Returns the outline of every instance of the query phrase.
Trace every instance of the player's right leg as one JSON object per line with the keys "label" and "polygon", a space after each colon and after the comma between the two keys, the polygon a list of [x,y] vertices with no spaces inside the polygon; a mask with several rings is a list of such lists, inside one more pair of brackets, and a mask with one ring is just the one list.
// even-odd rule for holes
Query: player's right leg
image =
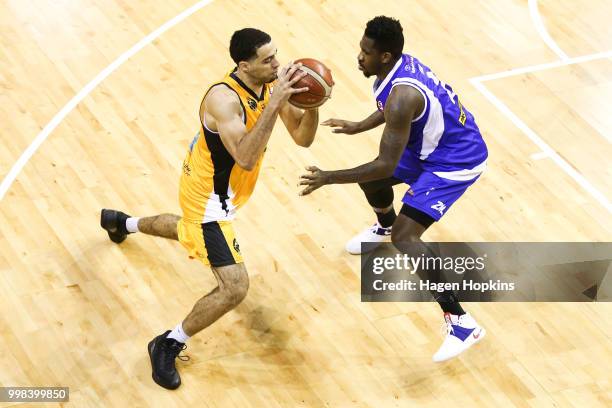
{"label": "player's right leg", "polygon": [[239,305],[246,296],[249,285],[249,278],[243,262],[220,267],[211,267],[218,283],[217,287],[197,301],[192,310],[182,322],[173,331],[169,330],[157,336],[149,343],[148,347],[152,368],[152,376],[155,382],[166,389],[175,389],[180,386],[181,380],[175,364],[175,358],[180,358],[179,353],[185,349],[187,339],[209,326],[225,314]]}
{"label": "player's right leg", "polygon": [[362,252],[361,247],[361,242],[390,242],[391,238],[391,228],[396,217],[396,214],[393,205],[394,194],[392,186],[401,183],[402,181],[391,176],[390,178],[361,183],[359,185],[376,215],[377,221],[374,225],[365,229],[346,243],[346,250],[352,254],[359,254]]}
{"label": "player's right leg", "polygon": [[[198,259],[206,266],[210,265],[219,285],[195,303],[191,311],[184,320],[176,325],[173,330],[168,330],[157,336],[149,343],[148,347],[152,368],[152,376],[155,382],[165,388],[174,389],[181,385],[180,377],[175,365],[175,358],[180,358],[179,353],[185,348],[185,344],[189,338],[210,325],[226,313],[234,308],[243,300],[247,293],[249,285],[249,280],[231,222],[223,221],[200,224],[186,222],[182,218],[177,224],[177,232],[180,242],[188,252],[190,258]],[[160,223],[151,221],[152,226]],[[162,230],[160,226],[156,231]]]}
{"label": "player's right leg", "polygon": [[220,267],[212,267],[213,272],[217,278],[218,286],[209,293],[197,301],[192,310],[187,316],[182,324],[185,333],[190,337],[209,326],[226,313],[238,306],[246,296],[249,286],[249,280],[246,268],[243,262],[231,265]]}
{"label": "player's right leg", "polygon": [[109,209],[102,209],[100,219],[101,227],[106,230],[111,240],[116,243],[120,243],[124,241],[129,233],[140,232],[147,234],[175,240],[178,240],[177,228],[178,222],[182,217],[174,214],[162,214],[149,217],[133,217],[120,211]]}
{"label": "player's right leg", "polygon": [[[446,212],[465,192],[479,177],[468,180],[454,180],[444,179],[431,172],[424,171],[413,184],[402,200],[404,204],[393,226],[392,242],[398,250],[413,257],[425,256],[432,259],[441,257],[435,245],[427,244],[420,238],[428,227],[442,218]],[[441,362],[452,358],[460,354],[481,340],[485,336],[486,332],[469,313],[464,311],[455,292],[450,290],[444,290],[443,292],[431,291],[432,295],[443,311],[446,329],[446,336],[441,346],[433,357],[434,361]],[[428,280],[434,283],[445,283],[447,279],[443,276],[446,271],[443,266],[438,266],[434,263],[433,269],[427,270],[419,268],[416,272],[422,280]]]}

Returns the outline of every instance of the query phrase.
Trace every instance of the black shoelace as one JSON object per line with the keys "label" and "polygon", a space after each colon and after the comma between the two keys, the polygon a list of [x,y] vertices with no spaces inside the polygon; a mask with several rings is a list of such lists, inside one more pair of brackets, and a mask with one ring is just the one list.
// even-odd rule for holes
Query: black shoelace
{"label": "black shoelace", "polygon": [[[190,357],[187,355],[183,355],[177,354],[177,358],[182,361],[186,361],[190,360]],[[179,352],[184,351],[187,347],[187,345],[185,344],[183,344],[180,349]]]}
{"label": "black shoelace", "polygon": [[162,354],[164,355],[163,363],[166,370],[173,368],[175,357],[182,361],[189,361],[190,357],[186,355],[178,355],[187,348],[187,344],[182,344],[176,341],[169,342],[166,340],[162,342],[162,347],[165,349],[166,353]]}

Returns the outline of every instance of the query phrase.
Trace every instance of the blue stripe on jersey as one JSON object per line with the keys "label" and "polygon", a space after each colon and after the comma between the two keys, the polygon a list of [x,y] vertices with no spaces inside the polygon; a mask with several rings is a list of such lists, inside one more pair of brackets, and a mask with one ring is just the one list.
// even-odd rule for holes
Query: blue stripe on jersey
{"label": "blue stripe on jersey", "polygon": [[374,84],[374,93],[379,111],[383,111],[388,97],[395,86],[411,86],[420,91],[425,100],[425,107],[422,113],[412,121],[409,142],[398,165],[398,169],[414,167],[418,163],[424,170],[441,173],[443,178],[452,178],[455,171],[465,175],[466,171],[473,169],[484,162],[488,155],[487,148],[472,114],[463,106],[450,86],[439,80],[431,70],[417,59],[405,53],[397,62],[386,78],[381,81],[377,80]]}
{"label": "blue stripe on jersey", "polygon": [[189,147],[189,151],[192,152],[194,147],[198,140],[200,136],[200,131],[198,131],[191,142]]}

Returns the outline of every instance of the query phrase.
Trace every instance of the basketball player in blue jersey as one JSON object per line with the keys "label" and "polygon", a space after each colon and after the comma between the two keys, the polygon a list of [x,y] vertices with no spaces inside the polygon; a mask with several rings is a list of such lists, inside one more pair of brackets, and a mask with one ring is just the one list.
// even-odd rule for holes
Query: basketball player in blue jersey
{"label": "basketball player in blue jersey", "polygon": [[[422,254],[436,256],[435,252],[421,241],[421,236],[434,222],[439,221],[452,205],[479,177],[485,168],[488,152],[473,116],[462,104],[453,89],[443,82],[425,65],[413,56],[402,53],[404,40],[400,21],[380,15],[368,22],[360,44],[361,51],[358,56],[359,69],[368,77],[376,75],[373,90],[378,110],[360,122],[332,119],[321,124],[334,127],[333,133],[357,134],[385,124],[378,155],[375,160],[352,169],[333,171],[323,171],[313,166],[306,168],[310,172],[302,176],[299,184],[307,186],[300,194],[307,195],[323,185],[345,183],[359,183],[378,219],[377,223],[349,241],[346,248],[352,254],[361,254],[361,243],[391,241],[403,252],[418,256]],[[434,361],[443,361],[456,356],[483,338],[485,333],[470,314],[464,312],[454,292],[431,292],[444,311],[447,333],[444,343],[433,357]],[[401,183],[409,185],[399,215],[394,212],[392,186]],[[423,279],[425,271],[416,271]],[[441,271],[432,271],[439,277]]]}

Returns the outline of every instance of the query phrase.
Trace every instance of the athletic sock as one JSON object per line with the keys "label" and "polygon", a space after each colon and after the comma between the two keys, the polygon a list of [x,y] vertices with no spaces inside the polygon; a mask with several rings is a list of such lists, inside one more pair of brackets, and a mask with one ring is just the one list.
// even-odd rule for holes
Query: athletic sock
{"label": "athletic sock", "polygon": [[460,316],[465,314],[465,312],[462,308],[457,298],[452,291],[447,290],[440,295],[436,297],[436,300],[439,304],[443,311],[449,313]]}
{"label": "athletic sock", "polygon": [[378,220],[379,225],[384,228],[388,228],[392,226],[396,218],[396,213],[393,207],[391,210],[383,214],[382,212],[375,212]]}
{"label": "athletic sock", "polygon": [[130,233],[132,233],[139,232],[138,225],[139,217],[128,217],[126,221],[126,230]]}
{"label": "athletic sock", "polygon": [[182,327],[182,323],[179,323],[167,336],[167,338],[171,338],[176,340],[181,343],[186,343],[186,342],[190,337],[184,331]]}
{"label": "athletic sock", "polygon": [[446,312],[459,316],[464,315],[465,313],[461,306],[458,302],[455,302],[451,303],[439,303],[442,308],[444,312]]}

